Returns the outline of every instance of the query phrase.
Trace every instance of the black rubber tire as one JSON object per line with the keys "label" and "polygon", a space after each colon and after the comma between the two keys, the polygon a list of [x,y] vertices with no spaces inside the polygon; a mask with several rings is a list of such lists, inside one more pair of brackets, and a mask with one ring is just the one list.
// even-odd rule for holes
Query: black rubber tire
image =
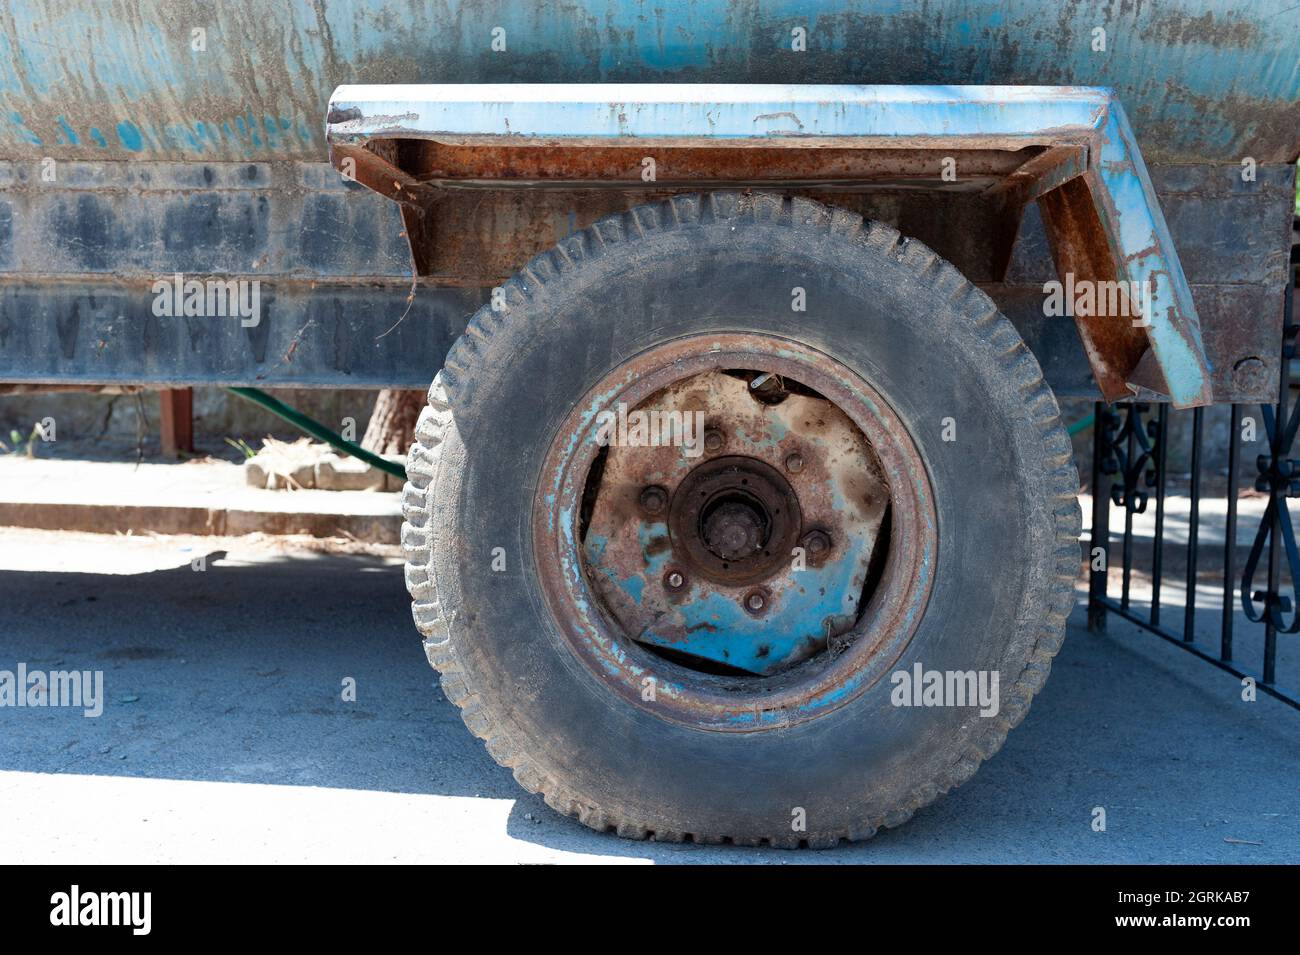
{"label": "black rubber tire", "polygon": [[[769,195],[720,194],[678,197],[602,220],[538,256],[504,286],[505,309],[482,308],[449,353],[418,424],[403,501],[407,583],[429,659],[468,726],[526,789],[589,826],[628,837],[817,847],[869,837],[881,826],[894,826],[971,776],[1023,718],[1059,647],[1079,566],[1077,478],[1068,437],[1037,361],[989,298],[929,249],[886,226],[809,201]],[[591,386],[625,358],[669,339],[708,330],[773,332],[827,352],[869,381],[902,417],[928,466],[939,524],[936,574],[925,615],[896,668],[999,670],[1001,711],[990,719],[964,708],[894,708],[887,679],[831,713],[778,731],[729,733],[688,728],[622,702],[571,657],[540,599],[529,522],[542,459],[559,424]],[[791,312],[793,286],[806,288],[807,313]],[[506,572],[489,571],[495,547],[505,549]],[[945,417],[955,419],[956,441],[941,440]],[[801,807],[807,830],[790,824]]]}

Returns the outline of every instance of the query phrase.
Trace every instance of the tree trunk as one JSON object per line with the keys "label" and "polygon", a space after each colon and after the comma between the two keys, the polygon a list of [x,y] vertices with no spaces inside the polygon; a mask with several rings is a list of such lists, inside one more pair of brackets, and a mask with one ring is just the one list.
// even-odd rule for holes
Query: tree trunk
{"label": "tree trunk", "polygon": [[425,392],[418,390],[382,389],[378,395],[361,446],[370,452],[386,455],[407,453],[413,441],[414,428],[419,414],[426,402]]}

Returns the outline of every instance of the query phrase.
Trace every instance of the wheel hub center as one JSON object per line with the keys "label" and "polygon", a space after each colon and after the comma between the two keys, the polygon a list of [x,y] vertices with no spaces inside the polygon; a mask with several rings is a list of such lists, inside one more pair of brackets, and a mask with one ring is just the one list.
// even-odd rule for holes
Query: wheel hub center
{"label": "wheel hub center", "polygon": [[790,483],[774,468],[760,460],[744,456],[724,456],[698,465],[686,476],[673,495],[668,522],[675,555],[696,574],[718,583],[743,584],[763,580],[787,564],[801,527],[800,503]]}
{"label": "wheel hub center", "polygon": [[760,503],[749,495],[733,492],[722,495],[706,507],[702,519],[702,532],[705,545],[714,555],[726,561],[742,560],[755,554],[765,543],[770,522]]}

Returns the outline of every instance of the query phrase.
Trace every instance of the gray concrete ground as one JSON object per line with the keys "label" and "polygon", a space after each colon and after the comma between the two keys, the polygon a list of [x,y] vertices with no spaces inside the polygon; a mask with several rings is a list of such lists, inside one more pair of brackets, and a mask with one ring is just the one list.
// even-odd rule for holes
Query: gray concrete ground
{"label": "gray concrete ground", "polygon": [[[294,541],[94,535],[0,529],[0,669],[102,669],[108,705],[97,720],[70,709],[0,709],[0,862],[402,861],[743,863],[1076,862],[1300,862],[1300,713],[1267,697],[1243,703],[1236,680],[1146,633],[1115,621],[1104,636],[1085,633],[1079,611],[1049,682],[1024,723],[971,782],[910,822],[865,844],[815,852],[642,844],[594,833],[555,815],[493,763],[437,688],[410,621],[399,566],[387,552],[321,553]],[[339,699],[343,679],[356,679],[357,702]],[[1106,832],[1090,828],[1096,806],[1106,808]],[[191,569],[196,556],[207,556],[205,572]],[[1207,628],[1218,622],[1213,608],[1205,610]]]}

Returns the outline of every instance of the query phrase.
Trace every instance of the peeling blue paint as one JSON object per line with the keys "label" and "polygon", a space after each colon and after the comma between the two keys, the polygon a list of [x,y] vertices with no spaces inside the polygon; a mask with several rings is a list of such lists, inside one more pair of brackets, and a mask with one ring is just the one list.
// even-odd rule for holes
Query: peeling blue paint
{"label": "peeling blue paint", "polygon": [[56,121],[60,129],[62,136],[62,141],[74,146],[79,144],[80,140],[77,134],[63,116],[59,116]]}
{"label": "peeling blue paint", "polygon": [[[331,87],[369,75],[393,82],[771,82],[1022,83],[1025,78],[1056,85],[1112,85],[1126,103],[1140,136],[1159,135],[1165,161],[1235,161],[1244,155],[1281,160],[1283,125],[1297,98],[1294,43],[1300,16],[1294,0],[1164,0],[1159,4],[1066,4],[1045,19],[1041,0],[947,0],[919,9],[913,0],[831,0],[813,5],[792,0],[697,0],[651,6],[627,0],[579,0],[559,6],[458,2],[430,7],[412,17],[410,0],[252,0],[213,7],[206,52],[191,51],[189,30],[175,28],[171,0],[134,0],[78,5],[59,0],[31,0],[12,5],[0,32],[0,114],[13,108],[28,114],[35,137],[53,141],[59,113],[77,130],[129,120],[152,132],[205,122],[210,128],[251,102],[298,134],[196,141],[145,136],[141,148],[160,158],[182,158],[195,147],[229,160],[318,158],[324,146],[318,120]],[[16,127],[0,125],[0,147],[39,145]],[[1091,50],[1091,31],[1101,25],[1117,48],[1101,56]],[[508,54],[491,53],[492,29],[506,30]],[[807,53],[793,53],[791,30],[807,29]],[[1257,148],[1261,138],[1270,142],[1271,156]],[[239,43],[237,59],[221,47]],[[89,147],[84,139],[67,150]]]}
{"label": "peeling blue paint", "polygon": [[144,143],[141,131],[135,124],[129,121],[122,121],[117,124],[116,129],[119,140],[124,148],[131,152],[140,152],[143,148]]}
{"label": "peeling blue paint", "polygon": [[32,145],[42,146],[42,140],[31,130],[25,124],[21,116],[16,112],[9,112],[9,118],[10,122],[16,129],[17,134],[22,141]]}

